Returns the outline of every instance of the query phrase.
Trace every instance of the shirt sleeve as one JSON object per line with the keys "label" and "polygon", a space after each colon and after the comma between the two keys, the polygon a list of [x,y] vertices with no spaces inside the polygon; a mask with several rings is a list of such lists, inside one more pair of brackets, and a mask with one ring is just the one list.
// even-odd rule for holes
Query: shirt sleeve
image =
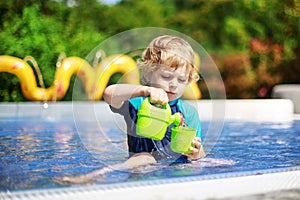
{"label": "shirt sleeve", "polygon": [[124,101],[123,105],[119,108],[115,108],[111,106],[110,105],[110,110],[111,108],[112,112],[117,113],[123,116],[127,126],[128,131],[130,134],[134,134],[132,133],[135,132],[135,126],[137,119],[137,113],[143,98],[134,98],[126,101]]}
{"label": "shirt sleeve", "polygon": [[200,119],[198,114],[199,113],[194,110],[195,111],[191,114],[190,115],[188,125],[189,123],[190,127],[195,128],[197,130],[196,135],[196,137],[199,137],[202,141],[202,128],[200,120]]}
{"label": "shirt sleeve", "polygon": [[196,129],[196,137],[199,137],[202,141],[202,128],[198,112],[197,111],[193,106],[185,102],[183,103],[182,104],[182,111],[186,121],[187,125],[192,128]]}
{"label": "shirt sleeve", "polygon": [[124,116],[128,116],[129,112],[129,101],[124,101],[123,105],[119,108],[116,108],[110,105],[109,106],[112,112],[117,113]]}

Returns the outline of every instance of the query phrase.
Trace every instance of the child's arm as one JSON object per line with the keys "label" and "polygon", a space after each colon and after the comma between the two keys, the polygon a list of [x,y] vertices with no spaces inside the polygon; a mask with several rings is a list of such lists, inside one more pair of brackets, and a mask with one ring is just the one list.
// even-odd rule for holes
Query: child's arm
{"label": "child's arm", "polygon": [[115,84],[107,87],[104,92],[103,97],[105,101],[113,107],[115,108],[119,108],[123,105],[124,101],[128,100],[135,97],[144,96],[150,96],[150,101],[154,103],[158,103],[163,105],[168,103],[168,97],[166,92],[162,89],[153,87],[137,85],[129,84]]}

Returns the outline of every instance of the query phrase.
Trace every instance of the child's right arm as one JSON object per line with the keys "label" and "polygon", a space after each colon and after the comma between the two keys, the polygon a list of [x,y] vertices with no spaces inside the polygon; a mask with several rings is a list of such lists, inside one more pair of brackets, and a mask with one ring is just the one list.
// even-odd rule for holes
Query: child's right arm
{"label": "child's right arm", "polygon": [[137,85],[129,84],[115,84],[107,87],[104,92],[103,97],[105,101],[113,107],[115,108],[119,108],[123,105],[124,101],[128,100],[135,97],[144,96],[150,96],[150,101],[154,103],[162,104],[163,105],[168,103],[168,97],[166,92],[162,89],[153,87]]}

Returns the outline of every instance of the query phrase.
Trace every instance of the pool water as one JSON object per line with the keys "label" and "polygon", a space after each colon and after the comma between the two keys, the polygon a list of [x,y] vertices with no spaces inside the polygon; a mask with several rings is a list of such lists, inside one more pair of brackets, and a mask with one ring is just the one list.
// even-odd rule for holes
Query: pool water
{"label": "pool water", "polygon": [[[53,181],[55,177],[71,176],[84,174],[113,164],[124,162],[128,156],[126,140],[126,135],[113,124],[107,123],[102,128],[110,138],[99,136],[99,129],[89,122],[85,122],[86,131],[84,136],[78,134],[73,120],[45,120],[34,118],[13,118],[9,119],[0,119],[0,191],[31,189],[66,187],[71,185],[57,183]],[[194,163],[170,165],[169,163],[160,163],[154,166],[143,167],[132,171],[114,171],[92,182],[96,184],[105,184],[136,181],[157,180],[168,178],[189,177],[195,176],[205,179],[212,176],[218,179],[218,175],[253,172],[257,173],[262,170],[285,169],[300,166],[300,120],[286,123],[260,123],[227,121],[224,125],[221,135],[216,144],[209,153],[206,159]],[[209,126],[209,122],[203,122],[203,132],[205,133]]]}

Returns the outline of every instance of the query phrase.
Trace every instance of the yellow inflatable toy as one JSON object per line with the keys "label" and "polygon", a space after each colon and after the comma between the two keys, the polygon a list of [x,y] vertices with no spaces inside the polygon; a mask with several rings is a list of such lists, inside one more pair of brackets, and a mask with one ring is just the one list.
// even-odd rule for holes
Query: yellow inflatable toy
{"label": "yellow inflatable toy", "polygon": [[[130,56],[119,54],[115,55],[112,55],[105,58],[97,65],[95,69],[86,61],[78,57],[71,57],[63,58],[61,62],[58,63],[53,83],[49,88],[39,87],[37,85],[36,78],[33,70],[29,64],[26,61],[19,58],[5,55],[0,56],[0,72],[7,72],[16,75],[20,80],[21,88],[24,96],[28,99],[34,101],[54,101],[62,99],[65,95],[69,87],[71,76],[75,74],[80,77],[84,85],[87,99],[93,101],[101,99],[105,88],[111,76],[118,72],[122,73],[124,78],[124,83],[140,84],[139,71],[134,60]],[[197,83],[191,83],[185,92],[183,97],[186,99],[201,99],[201,93],[198,87]]]}

